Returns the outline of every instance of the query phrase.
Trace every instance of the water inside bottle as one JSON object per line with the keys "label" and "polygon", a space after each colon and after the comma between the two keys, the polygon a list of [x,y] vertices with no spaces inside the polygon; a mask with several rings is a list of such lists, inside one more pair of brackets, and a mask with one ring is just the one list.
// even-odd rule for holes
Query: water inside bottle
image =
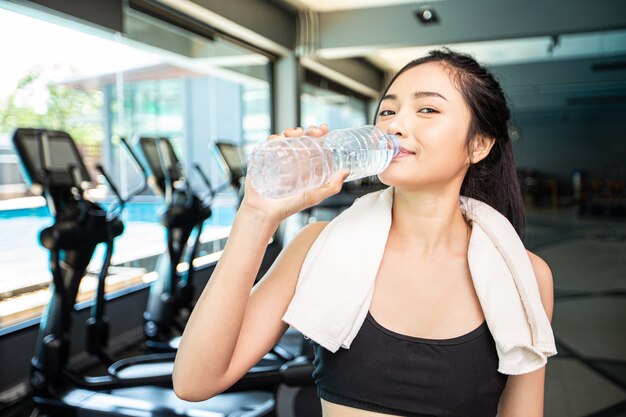
{"label": "water inside bottle", "polygon": [[394,149],[382,149],[378,150],[362,150],[340,151],[336,152],[333,159],[335,165],[335,169],[338,170],[346,168],[350,170],[350,174],[345,181],[350,181],[380,173],[386,167],[393,157],[394,153]]}
{"label": "water inside bottle", "polygon": [[325,139],[305,137],[283,140],[271,141],[256,149],[251,158],[248,169],[252,187],[259,193],[268,197],[284,197],[315,188],[329,182],[335,172],[346,168],[350,173],[345,182],[377,174],[384,170],[399,149],[399,144],[396,138],[386,135],[370,126],[361,128],[333,132]]}
{"label": "water inside bottle", "polygon": [[315,148],[309,143],[310,139],[304,138],[299,141],[293,140],[288,147],[269,146],[265,149],[258,151],[255,156],[256,160],[251,166],[255,172],[251,173],[252,185],[260,194],[270,197],[278,197],[291,195],[309,189],[315,188],[327,182],[330,178],[332,162],[332,156],[329,150],[319,147]]}

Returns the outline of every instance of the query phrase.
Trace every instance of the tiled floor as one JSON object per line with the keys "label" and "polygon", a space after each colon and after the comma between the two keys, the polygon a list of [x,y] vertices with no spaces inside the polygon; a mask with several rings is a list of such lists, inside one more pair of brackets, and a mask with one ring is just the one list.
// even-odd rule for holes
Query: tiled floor
{"label": "tiled floor", "polygon": [[549,263],[553,273],[555,288],[555,308],[553,322],[559,355],[550,360],[547,368],[545,410],[546,417],[593,417],[626,416],[626,221],[620,220],[579,218],[567,212],[530,213],[527,246]]}

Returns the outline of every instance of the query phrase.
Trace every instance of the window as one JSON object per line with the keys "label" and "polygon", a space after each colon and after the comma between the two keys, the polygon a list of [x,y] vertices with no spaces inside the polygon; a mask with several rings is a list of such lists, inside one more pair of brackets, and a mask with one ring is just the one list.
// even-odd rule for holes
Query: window
{"label": "window", "polygon": [[[38,232],[52,221],[43,198],[28,192],[19,172],[18,161],[11,144],[12,130],[18,127],[37,127],[67,131],[75,140],[93,177],[94,198],[111,201],[106,185],[97,183],[95,164],[102,164],[124,194],[138,184],[141,178],[119,145],[119,138],[142,136],[170,138],[194,186],[203,194],[203,183],[193,175],[192,164],[200,164],[215,187],[227,181],[226,174],[210,145],[217,140],[239,143],[254,143],[267,137],[271,129],[270,58],[219,37],[210,40],[128,9],[125,16],[125,34],[108,34],[89,27],[70,27],[0,8],[0,37],[20,41],[0,43],[0,54],[9,65],[0,65],[0,229],[0,328],[25,318],[30,314],[9,315],[31,302],[41,307],[46,298],[24,302],[25,296],[46,288],[50,279],[47,251],[38,244]],[[154,269],[156,257],[165,251],[164,232],[156,215],[164,202],[148,191],[130,203],[124,215],[127,230],[116,242],[112,269],[120,278],[113,289],[146,280],[144,273]],[[220,249],[234,217],[237,201],[233,190],[227,190],[212,200],[213,215],[205,224],[200,255],[206,255]],[[103,248],[98,248],[88,270],[97,271],[101,262]],[[85,288],[94,286],[93,280],[85,279]]]}
{"label": "window", "polygon": [[367,111],[368,99],[338,84],[324,78],[308,70],[305,74],[305,82],[302,89],[301,102],[302,113],[301,118],[303,127],[327,123],[332,130],[363,125],[368,123],[367,118]]}
{"label": "window", "polygon": [[[301,120],[302,126],[319,125],[326,122],[331,130],[360,126],[371,123],[368,119],[367,114],[371,104],[370,99],[343,86],[310,71],[305,71],[305,82],[302,88],[301,103]],[[368,188],[372,190],[379,189],[382,185],[375,175],[348,182],[344,186],[345,191]],[[330,209],[325,215],[323,209],[317,208],[316,213],[317,219],[324,219],[326,215],[335,215]]]}

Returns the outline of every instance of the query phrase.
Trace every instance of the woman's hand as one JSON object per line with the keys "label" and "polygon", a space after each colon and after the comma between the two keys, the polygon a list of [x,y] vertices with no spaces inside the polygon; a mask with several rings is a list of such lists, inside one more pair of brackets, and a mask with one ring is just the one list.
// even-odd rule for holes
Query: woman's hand
{"label": "woman's hand", "polygon": [[[277,199],[267,198],[257,193],[250,185],[250,178],[246,178],[245,187],[245,194],[240,209],[254,212],[268,220],[279,223],[288,217],[300,211],[317,204],[323,200],[339,192],[345,179],[349,174],[349,170],[343,170],[336,173],[333,177],[330,182],[319,187],[299,194]],[[288,128],[279,135],[271,135],[268,140],[295,138],[301,137],[305,135],[312,137],[321,137],[328,133],[328,127],[325,123],[318,127],[314,126],[309,127],[306,132],[301,128]]]}

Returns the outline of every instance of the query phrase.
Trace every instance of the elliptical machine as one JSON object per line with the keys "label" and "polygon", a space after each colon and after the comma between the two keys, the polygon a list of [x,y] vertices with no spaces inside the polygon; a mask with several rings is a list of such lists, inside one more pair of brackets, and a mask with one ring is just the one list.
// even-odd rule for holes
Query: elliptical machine
{"label": "elliptical machine", "polygon": [[[123,231],[123,224],[119,217],[125,202],[103,169],[99,168],[117,199],[117,203],[112,210],[105,210],[86,196],[82,185],[90,176],[71,137],[65,132],[36,129],[17,129],[12,138],[27,182],[34,193],[44,195],[54,219],[53,225],[42,230],[40,234],[40,243],[50,251],[50,266],[52,277],[50,302],[42,318],[31,370],[32,399],[41,410],[51,415],[70,416],[164,416],[172,417],[208,415],[236,417],[249,416],[259,417],[273,414],[275,396],[270,392],[252,391],[222,394],[204,402],[192,403],[178,399],[171,389],[172,355],[147,355],[111,363],[105,376],[83,376],[71,370],[68,364],[70,349],[72,317],[79,286],[97,245],[103,243],[106,247],[103,264],[99,276],[96,300],[104,301],[104,285],[113,250],[113,242]],[[94,309],[88,332],[94,349],[90,352],[107,362],[111,360],[104,348],[108,335],[108,327],[104,313],[104,304]],[[241,389],[249,389],[243,379]],[[258,372],[256,380],[263,375]],[[271,387],[277,383],[272,379]]]}
{"label": "elliptical machine", "polygon": [[[180,336],[193,307],[193,297],[194,293],[193,276],[195,269],[192,264],[198,252],[204,221],[210,218],[212,213],[210,206],[194,192],[170,141],[164,138],[153,138],[141,137],[139,141],[139,148],[149,174],[149,184],[156,194],[163,196],[166,206],[160,214],[160,221],[166,232],[167,252],[159,257],[157,267],[158,278],[151,284],[149,300],[144,315],[144,331],[146,338],[146,345],[152,350],[162,352],[175,352],[180,342]],[[211,200],[214,194],[211,183],[197,163],[195,169],[203,180],[208,191]],[[184,260],[188,266],[185,270],[179,271],[178,266]],[[191,237],[192,243],[188,244]]]}
{"label": "elliptical machine", "polygon": [[[193,307],[193,284],[192,280],[193,260],[197,251],[204,213],[210,216],[210,209],[197,197],[184,173],[181,162],[168,139],[141,137],[138,141],[141,158],[145,163],[149,178],[148,182],[156,194],[164,196],[166,207],[161,216],[161,222],[166,229],[169,258],[161,259],[158,279],[152,283],[149,302],[144,317],[146,345],[156,351],[175,353],[181,337],[174,335],[174,331],[181,331],[188,314]],[[309,343],[297,331],[289,329],[278,344],[237,384],[236,389],[259,389],[259,384],[264,389],[273,389],[276,393],[276,413],[278,417],[321,417],[321,409],[311,374],[313,370],[311,360],[313,353]],[[230,180],[228,184],[236,191],[239,205],[243,196],[243,188],[245,177],[245,159],[239,146],[217,141],[215,145],[229,172]],[[282,249],[282,240],[278,237],[269,244],[259,272],[259,278],[267,271]],[[191,249],[185,259],[189,266],[187,271],[179,273],[176,268],[193,228],[197,229]],[[193,166],[203,180],[212,198],[211,184],[198,164]]]}
{"label": "elliptical machine", "polygon": [[[244,195],[246,171],[247,169],[245,156],[241,145],[220,141],[215,141],[212,145],[217,152],[218,161],[228,172],[229,179],[226,186],[230,185],[237,195],[238,206],[240,206]],[[257,279],[262,277],[271,266],[283,248],[285,243],[283,237],[281,226],[268,246],[263,260],[260,267]],[[297,349],[298,355],[302,349]],[[290,346],[294,343],[288,343]]]}
{"label": "elliptical machine", "polygon": [[[179,159],[170,141],[165,138],[140,137],[138,141],[140,154],[148,174],[148,182],[156,194],[163,196],[166,205],[160,216],[160,221],[166,231],[167,253],[159,257],[157,268],[158,278],[151,284],[149,300],[144,315],[144,330],[147,346],[157,352],[176,352],[180,341],[180,337],[193,306],[194,287],[193,276],[194,272],[193,261],[197,254],[204,221],[211,216],[210,202],[215,193],[222,190],[213,191],[210,181],[199,165],[195,163],[194,168],[208,189],[209,202],[207,203],[194,191]],[[286,362],[294,359],[296,354],[300,354],[299,339],[288,344],[293,346],[291,351],[280,344],[274,347],[270,353],[264,357],[258,365],[268,369],[273,368],[277,370]],[[229,158],[228,168],[231,169],[231,183],[239,193],[238,198],[240,203],[241,194],[238,186],[243,176],[243,166],[238,170],[231,168],[233,160]],[[268,268],[281,250],[274,244],[268,249],[260,273],[264,272],[263,267]],[[181,271],[177,267],[183,260],[189,267]],[[224,152],[222,146],[219,146],[220,152]],[[231,153],[237,150],[233,147]]]}

